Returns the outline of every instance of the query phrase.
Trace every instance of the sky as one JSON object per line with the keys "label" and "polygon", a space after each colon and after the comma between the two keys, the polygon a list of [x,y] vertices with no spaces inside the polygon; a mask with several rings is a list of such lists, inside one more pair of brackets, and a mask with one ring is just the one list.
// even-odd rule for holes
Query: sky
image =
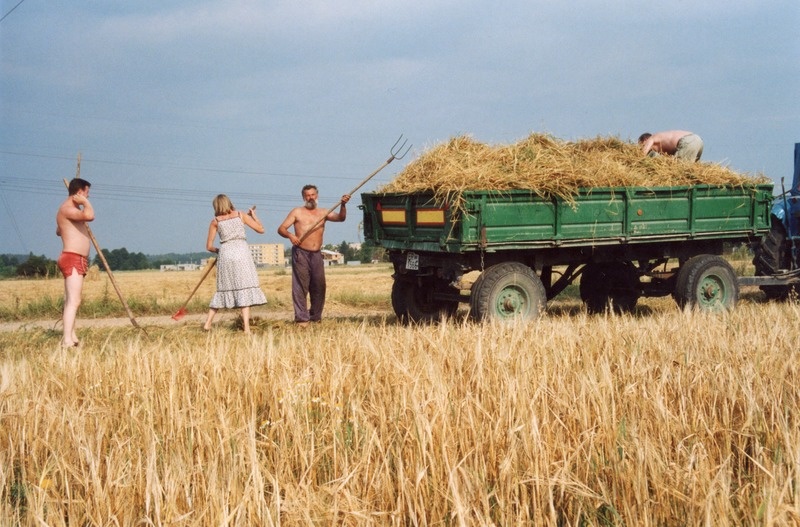
{"label": "sky", "polygon": [[292,208],[301,204],[300,189],[310,183],[319,187],[320,206],[331,207],[388,159],[392,145],[401,136],[413,147],[404,158],[394,161],[356,191],[344,223],[328,223],[325,243],[362,242],[360,195],[392,180],[407,164],[431,148],[463,133],[488,144],[514,143],[537,131],[568,141],[608,135],[635,142],[642,132],[675,129],[692,130],[705,140],[703,159],[745,173],[767,175],[780,188],[781,177],[791,186],[794,142],[800,142],[800,3],[796,0],[725,0],[654,2],[619,0],[510,0],[499,2],[468,0],[280,0],[157,0],[0,0],[0,254],[33,254],[56,258],[62,245],[55,233],[55,212],[67,194],[63,183],[78,174],[92,184],[90,197],[97,216],[91,227],[100,248],[149,254],[204,252],[214,195],[226,193],[240,210],[255,204],[266,230],[263,236],[248,230],[249,243],[289,243],[275,232]]}

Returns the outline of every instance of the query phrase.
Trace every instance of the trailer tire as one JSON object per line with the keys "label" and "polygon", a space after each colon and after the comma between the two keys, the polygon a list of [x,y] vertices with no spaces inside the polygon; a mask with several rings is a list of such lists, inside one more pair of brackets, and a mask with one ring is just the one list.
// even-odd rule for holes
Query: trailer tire
{"label": "trailer tire", "polygon": [[[786,243],[787,237],[786,231],[782,223],[773,217],[770,231],[762,237],[755,251],[753,261],[756,276],[767,276],[776,274],[791,267],[791,253]],[[796,286],[786,286],[774,285],[772,286],[759,286],[768,300],[787,300],[792,293],[798,293]]]}
{"label": "trailer tire", "polygon": [[739,294],[738,282],[734,271],[730,264],[722,257],[714,255],[698,255],[687,260],[680,268],[677,275],[674,296],[676,301],[681,308],[689,307],[709,311],[728,310],[733,309],[738,300]]}
{"label": "trailer tire", "polygon": [[615,262],[613,263],[590,263],[586,265],[581,276],[579,287],[580,296],[586,307],[588,312],[594,314],[602,313],[610,307],[617,314],[633,312],[641,294],[641,289],[638,273],[631,262]]}
{"label": "trailer tire", "polygon": [[423,283],[413,280],[394,279],[391,294],[391,301],[394,312],[400,321],[404,324],[416,322],[426,323],[439,321],[443,316],[448,317],[453,316],[458,308],[458,301],[434,300],[430,294],[435,290],[435,285],[428,280]]}
{"label": "trailer tire", "polygon": [[509,321],[513,319],[530,320],[537,319],[545,309],[546,303],[546,292],[542,281],[531,268],[519,262],[504,262],[490,267],[484,270],[472,286],[470,298],[470,316],[476,320],[486,320],[495,319],[503,321]]}

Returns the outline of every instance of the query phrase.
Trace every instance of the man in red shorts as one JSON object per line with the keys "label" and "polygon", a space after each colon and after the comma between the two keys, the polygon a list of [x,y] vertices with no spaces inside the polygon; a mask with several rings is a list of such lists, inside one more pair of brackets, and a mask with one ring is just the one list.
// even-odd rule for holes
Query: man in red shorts
{"label": "man in red shorts", "polygon": [[80,305],[83,282],[88,269],[88,259],[91,240],[86,222],[92,221],[95,217],[93,208],[88,199],[90,183],[80,178],[75,178],[68,184],[69,196],[59,207],[56,217],[57,228],[56,234],[62,238],[63,249],[57,263],[65,279],[64,307],[62,316],[63,324],[62,346],[67,347],[78,346],[78,339],[75,332],[75,322],[78,309]]}

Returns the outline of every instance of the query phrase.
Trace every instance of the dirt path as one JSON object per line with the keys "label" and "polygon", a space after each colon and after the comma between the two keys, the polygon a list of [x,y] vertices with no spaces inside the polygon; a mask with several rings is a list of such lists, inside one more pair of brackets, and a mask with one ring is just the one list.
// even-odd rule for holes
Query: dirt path
{"label": "dirt path", "polygon": [[[136,321],[140,327],[150,327],[157,326],[164,327],[201,326],[205,321],[207,313],[187,314],[179,321],[174,321],[170,315],[150,316],[135,316]],[[10,332],[22,330],[38,329],[61,330],[61,319],[48,319],[46,320],[31,320],[15,322],[0,322],[0,332]],[[84,328],[103,328],[132,326],[131,320],[126,317],[88,319],[79,317],[77,321],[77,329]],[[329,309],[325,308],[324,319],[348,318],[362,316],[391,316],[391,312],[375,311],[363,312],[350,308],[333,307]],[[251,318],[274,322],[291,322],[294,315],[290,312],[280,312],[252,309]],[[238,311],[219,311],[214,320],[214,325],[232,323],[238,316]]]}
{"label": "dirt path", "polygon": [[[135,317],[137,323],[142,327],[153,326],[163,326],[200,325],[204,323],[206,314],[191,315],[187,314],[182,320],[176,321],[169,316],[157,316]],[[0,332],[8,332],[29,329],[42,329],[61,330],[61,320],[30,320],[15,322],[0,322]],[[83,328],[114,327],[132,326],[132,322],[128,317],[118,318],[78,319],[77,323],[78,329]],[[214,323],[231,321],[236,318],[236,314],[232,313],[217,314]]]}

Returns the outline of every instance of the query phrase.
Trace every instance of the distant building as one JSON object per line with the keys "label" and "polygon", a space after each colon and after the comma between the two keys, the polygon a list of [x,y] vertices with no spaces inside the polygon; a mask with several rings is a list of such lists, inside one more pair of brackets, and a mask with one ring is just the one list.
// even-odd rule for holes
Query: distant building
{"label": "distant building", "polygon": [[344,264],[344,255],[338,252],[324,249],[321,251],[325,265],[331,265],[335,264],[338,265]]}
{"label": "distant building", "polygon": [[256,266],[285,266],[284,244],[250,244],[249,246],[251,255]]}
{"label": "distant building", "polygon": [[171,271],[193,271],[198,270],[201,266],[197,264],[193,263],[181,263],[177,264],[164,264],[160,265],[160,272]]}

